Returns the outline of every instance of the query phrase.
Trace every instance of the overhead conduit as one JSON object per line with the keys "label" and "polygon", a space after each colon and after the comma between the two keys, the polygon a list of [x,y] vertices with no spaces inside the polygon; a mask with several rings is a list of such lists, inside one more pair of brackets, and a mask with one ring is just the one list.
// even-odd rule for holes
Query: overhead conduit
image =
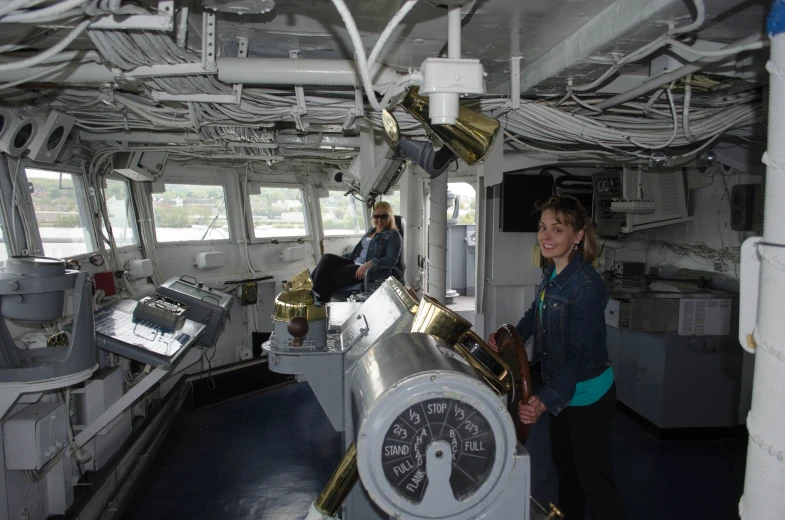
{"label": "overhead conduit", "polygon": [[[227,57],[217,59],[217,76],[220,81],[227,84],[262,85],[310,85],[333,86],[359,86],[361,81],[354,62],[348,60],[254,58],[237,58]],[[68,67],[53,74],[50,77],[44,76],[38,79],[46,81],[55,79],[59,82],[82,83],[99,83],[110,82],[118,79],[109,67],[91,63],[87,63]],[[15,81],[45,71],[47,67],[29,67],[23,70],[2,71],[2,81]],[[387,67],[379,67],[373,75],[374,85],[386,85],[396,82],[399,76],[395,70]],[[122,74],[128,77],[133,77],[133,69]],[[156,77],[149,74],[145,77]]]}

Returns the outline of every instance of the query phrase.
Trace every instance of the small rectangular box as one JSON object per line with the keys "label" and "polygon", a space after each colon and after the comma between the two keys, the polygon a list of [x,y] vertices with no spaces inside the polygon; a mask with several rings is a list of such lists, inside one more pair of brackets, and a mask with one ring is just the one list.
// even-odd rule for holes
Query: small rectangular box
{"label": "small rectangular box", "polygon": [[64,403],[47,402],[33,404],[25,408],[7,420],[3,425],[3,436],[6,470],[35,470],[39,469],[63,448],[67,445],[66,422],[68,418]]}
{"label": "small rectangular box", "polygon": [[225,258],[223,252],[201,252],[196,255],[196,267],[201,270],[213,269],[225,266]]}
{"label": "small rectangular box", "polygon": [[646,264],[643,262],[633,262],[621,261],[615,263],[613,267],[615,274],[623,276],[643,276],[646,272]]}
{"label": "small rectangular box", "polygon": [[128,270],[130,277],[137,280],[149,277],[153,275],[153,265],[151,259],[142,259],[140,260],[131,260],[128,265],[129,265]]}

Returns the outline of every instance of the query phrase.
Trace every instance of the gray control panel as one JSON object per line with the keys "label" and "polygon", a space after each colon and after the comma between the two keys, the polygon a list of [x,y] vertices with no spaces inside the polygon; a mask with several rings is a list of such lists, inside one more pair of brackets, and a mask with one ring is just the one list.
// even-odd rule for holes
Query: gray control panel
{"label": "gray control panel", "polygon": [[172,278],[165,282],[156,289],[157,293],[187,305],[189,310],[188,319],[204,324],[207,328],[199,340],[200,345],[209,347],[214,346],[223,329],[232,304],[233,296],[216,290],[206,286],[195,278],[184,275],[178,278]]}

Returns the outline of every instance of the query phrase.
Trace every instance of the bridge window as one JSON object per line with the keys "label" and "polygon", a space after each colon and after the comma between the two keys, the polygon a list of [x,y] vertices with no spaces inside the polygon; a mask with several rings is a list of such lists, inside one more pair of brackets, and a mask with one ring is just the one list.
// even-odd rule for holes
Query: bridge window
{"label": "bridge window", "polygon": [[363,203],[350,195],[344,196],[344,191],[334,191],[330,190],[328,198],[320,198],[321,216],[325,236],[354,235],[363,235],[370,226],[366,219],[363,209]]}
{"label": "bridge window", "polygon": [[473,186],[464,182],[458,183],[448,183],[448,190],[451,195],[450,200],[448,200],[448,219],[452,218],[455,206],[452,197],[454,196],[459,208],[458,213],[458,224],[464,224],[471,225],[475,224],[476,200],[476,193]]}
{"label": "bridge window", "polygon": [[111,179],[107,179],[104,194],[108,215],[115,241],[117,247],[134,246],[139,244],[135,222],[134,210],[131,200],[129,186],[126,181]]}
{"label": "bridge window", "polygon": [[83,186],[76,175],[63,172],[26,168],[25,172],[28,180],[32,186],[31,196],[45,257],[68,258],[96,251],[96,245],[91,231],[92,227]]}
{"label": "bridge window", "polygon": [[396,189],[394,190],[390,190],[387,194],[383,195],[378,198],[379,201],[385,201],[391,204],[393,211],[395,215],[401,215],[400,190]]}
{"label": "bridge window", "polygon": [[304,200],[304,194],[302,189],[294,187],[281,187],[261,186],[261,194],[250,194],[249,198],[253,225],[253,237],[260,238],[300,237],[309,235]]}
{"label": "bridge window", "polygon": [[153,193],[153,207],[155,219],[156,238],[159,243],[213,241],[227,241],[230,237],[226,208],[226,200],[223,186],[216,185],[165,183],[165,193]]}

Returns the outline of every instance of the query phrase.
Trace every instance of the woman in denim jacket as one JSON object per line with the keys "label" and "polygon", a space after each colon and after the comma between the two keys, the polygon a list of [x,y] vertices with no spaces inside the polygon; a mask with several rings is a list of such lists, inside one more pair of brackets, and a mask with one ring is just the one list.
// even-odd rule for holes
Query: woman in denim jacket
{"label": "woman in denim jacket", "polygon": [[[551,198],[542,206],[538,240],[543,256],[550,262],[534,302],[516,326],[525,341],[534,335],[534,361],[540,360],[544,387],[526,403],[519,406],[519,417],[524,424],[534,424],[545,411],[549,412],[551,450],[559,481],[559,505],[567,519],[583,520],[587,502],[595,519],[617,520],[626,518],[622,499],[615,483],[611,457],[611,429],[616,399],[614,377],[607,350],[604,311],[610,292],[601,277],[590,264],[596,257],[597,239],[589,217],[576,198],[566,196]],[[488,341],[494,349],[497,338],[492,334]]]}
{"label": "woman in denim jacket", "polygon": [[332,295],[339,287],[354,284],[363,279],[366,272],[372,265],[385,266],[396,266],[402,247],[402,238],[397,230],[391,205],[387,202],[379,202],[375,204],[372,218],[374,225],[363,237],[352,252],[341,256],[332,254],[323,255],[312,274],[314,290],[318,297],[318,301],[325,303],[329,302]]}

